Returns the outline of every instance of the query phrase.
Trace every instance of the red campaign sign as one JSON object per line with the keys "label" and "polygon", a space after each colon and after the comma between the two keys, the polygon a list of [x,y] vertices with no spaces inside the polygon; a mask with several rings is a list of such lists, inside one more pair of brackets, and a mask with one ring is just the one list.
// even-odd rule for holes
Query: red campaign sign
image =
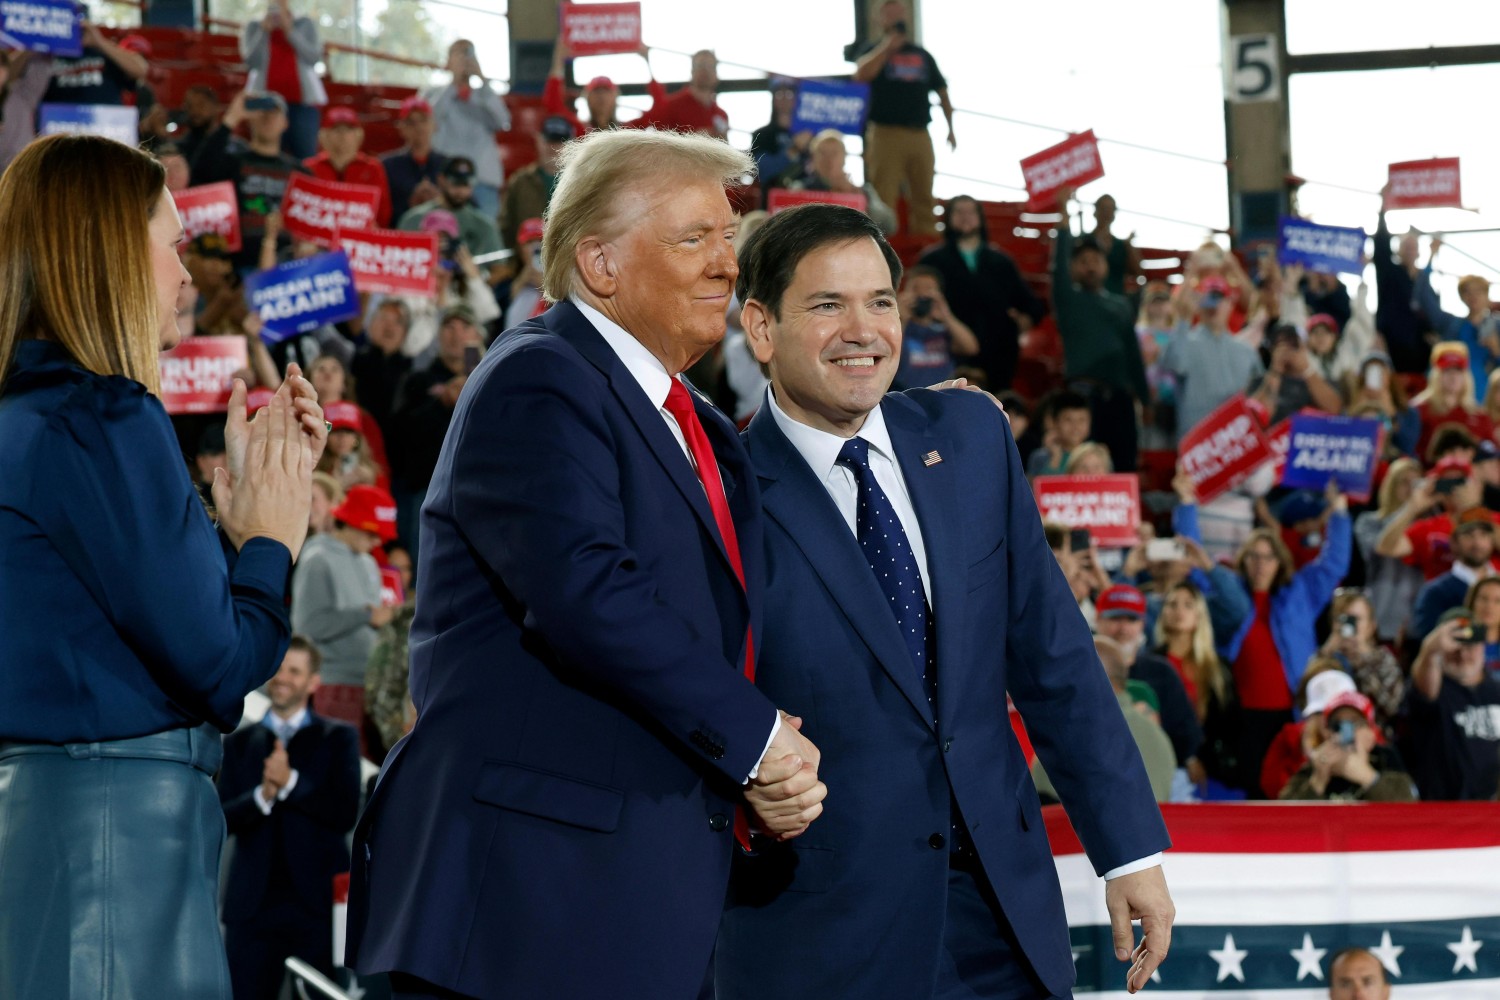
{"label": "red campaign sign", "polygon": [[322,180],[307,174],[293,173],[286,188],[281,207],[286,231],[295,238],[313,242],[328,249],[337,249],[338,232],[367,230],[374,226],[381,193],[377,187]]}
{"label": "red campaign sign", "polygon": [[1030,200],[1027,208],[1032,211],[1045,211],[1055,207],[1056,195],[1063,187],[1077,187],[1105,176],[1096,139],[1091,129],[1070,137],[1062,142],[1021,160],[1020,163]]}
{"label": "red campaign sign", "polygon": [[247,340],[237,336],[201,336],[184,339],[175,348],[159,356],[162,403],[169,414],[226,413],[234,374],[248,368]]}
{"label": "red campaign sign", "polygon": [[390,295],[412,295],[427,298],[436,297],[436,268],[438,264],[438,235],[435,231],[422,233],[380,229],[370,229],[356,232],[341,231],[337,234],[338,244],[347,254],[357,291]]}
{"label": "red campaign sign", "polygon": [[1245,397],[1241,392],[1228,400],[1183,436],[1178,448],[1180,465],[1194,483],[1199,503],[1206,503],[1241,482],[1273,454],[1259,422],[1248,408]]}
{"label": "red campaign sign", "polygon": [[616,53],[635,53],[642,44],[641,6],[639,2],[593,3],[561,3],[561,35],[573,56],[583,56]]}
{"label": "red campaign sign", "polygon": [[864,192],[840,192],[793,190],[777,188],[770,191],[768,197],[768,212],[773,215],[784,209],[807,204],[832,204],[846,206],[865,213],[868,208],[868,200]]}
{"label": "red campaign sign", "polygon": [[173,197],[187,236],[190,240],[204,233],[214,233],[225,237],[230,252],[239,251],[242,245],[238,202],[234,184],[227,181],[187,189],[174,193]]}
{"label": "red campaign sign", "polygon": [[1043,520],[1057,522],[1073,528],[1087,528],[1100,547],[1128,547],[1138,543],[1137,530],[1140,520],[1139,479],[1135,474],[1111,474],[1092,476],[1038,476],[1034,482],[1036,500]]}
{"label": "red campaign sign", "polygon": [[405,594],[401,579],[400,571],[392,567],[384,566],[380,568],[381,584],[381,592],[380,601],[382,606],[393,607],[401,607],[405,601]]}
{"label": "red campaign sign", "polygon": [[1428,160],[1403,162],[1390,164],[1388,170],[1389,189],[1385,203],[1386,209],[1399,209],[1423,207],[1462,207],[1459,158],[1435,158]]}

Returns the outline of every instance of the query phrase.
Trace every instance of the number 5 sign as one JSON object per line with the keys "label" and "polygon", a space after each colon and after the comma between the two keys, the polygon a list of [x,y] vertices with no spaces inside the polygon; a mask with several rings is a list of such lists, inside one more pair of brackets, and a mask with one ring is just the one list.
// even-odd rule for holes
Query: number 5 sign
{"label": "number 5 sign", "polygon": [[1281,72],[1279,67],[1280,39],[1275,33],[1230,36],[1226,59],[1226,97],[1232,103],[1253,103],[1279,100],[1281,95]]}

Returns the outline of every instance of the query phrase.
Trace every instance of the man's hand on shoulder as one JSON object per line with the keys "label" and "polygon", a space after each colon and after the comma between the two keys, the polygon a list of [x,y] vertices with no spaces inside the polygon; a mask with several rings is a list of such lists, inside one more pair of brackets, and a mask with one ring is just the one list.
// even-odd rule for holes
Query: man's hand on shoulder
{"label": "man's hand on shoulder", "polygon": [[800,734],[801,719],[782,712],[780,729],[761,761],[755,778],[750,781],[745,792],[746,803],[753,812],[761,831],[780,842],[801,835],[820,814],[827,789],[817,776],[820,754],[816,746]]}
{"label": "man's hand on shoulder", "polygon": [[[1117,960],[1133,962],[1127,974],[1127,991],[1132,994],[1143,988],[1168,954],[1175,913],[1161,865],[1106,880],[1106,907],[1110,915]],[[1134,938],[1131,921],[1140,919],[1144,933],[1140,944],[1131,949]]]}
{"label": "man's hand on shoulder", "polygon": [[928,387],[931,391],[957,389],[978,393],[987,397],[1005,416],[1008,423],[1010,418],[1001,401],[997,396],[980,386],[972,384],[963,376],[938,383]]}

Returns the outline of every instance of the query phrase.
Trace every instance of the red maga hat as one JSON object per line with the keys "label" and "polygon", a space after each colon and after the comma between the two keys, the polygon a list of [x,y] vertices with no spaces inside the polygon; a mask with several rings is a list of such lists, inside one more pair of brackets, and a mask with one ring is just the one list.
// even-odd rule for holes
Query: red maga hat
{"label": "red maga hat", "polygon": [[357,485],[350,488],[341,504],[331,510],[331,514],[337,520],[351,527],[376,534],[385,544],[395,539],[397,518],[395,501],[387,491],[371,485]]}

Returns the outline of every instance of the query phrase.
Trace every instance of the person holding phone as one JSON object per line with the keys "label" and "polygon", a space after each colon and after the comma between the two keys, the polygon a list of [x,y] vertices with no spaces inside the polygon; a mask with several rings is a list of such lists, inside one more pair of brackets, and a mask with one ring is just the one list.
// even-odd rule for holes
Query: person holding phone
{"label": "person holding phone", "polygon": [[316,68],[323,55],[316,21],[310,16],[292,14],[289,0],[270,0],[265,15],[259,20],[246,20],[241,37],[241,53],[248,70],[247,90],[270,92],[283,98],[289,126],[282,137],[282,150],[300,162],[316,155],[321,108],[328,103],[327,94]]}
{"label": "person holding phone", "polygon": [[1374,706],[1368,698],[1356,692],[1348,692],[1331,697],[1323,711],[1324,725],[1316,731],[1315,743],[1307,749],[1308,763],[1289,779],[1278,796],[1282,800],[1361,801],[1372,802],[1410,802],[1416,799],[1414,787],[1398,752],[1383,743],[1375,724]]}
{"label": "person holding phone", "polygon": [[924,387],[953,378],[955,355],[974,356],[980,351],[980,343],[970,327],[953,314],[945,295],[941,273],[933,268],[917,264],[906,272],[902,288],[898,296],[898,305],[904,320],[901,361],[893,383],[894,390]]}
{"label": "person holding phone", "polygon": [[1500,682],[1487,675],[1484,663],[1484,635],[1466,608],[1454,608],[1445,613],[1423,643],[1411,670],[1411,684],[1406,705],[1408,724],[1402,749],[1423,799],[1483,801],[1494,799],[1500,786]]}
{"label": "person holding phone", "polygon": [[450,83],[425,95],[436,127],[432,142],[433,148],[449,157],[461,157],[473,166],[474,177],[471,195],[473,204],[493,223],[499,214],[503,170],[494,133],[509,130],[511,125],[509,112],[503,100],[490,86],[480,67],[473,42],[462,38],[450,45],[447,66],[452,78]]}
{"label": "person holding phone", "polygon": [[295,369],[253,421],[246,417],[246,386],[236,379],[229,401],[222,468],[214,469],[211,513],[194,487],[160,397],[158,353],[179,341],[174,304],[189,278],[177,254],[185,236],[160,164],[140,150],[100,137],[58,135],[28,145],[0,181],[0,286],[26,291],[0,300],[0,593],[0,830],[5,831],[0,883],[0,997],[150,996],[229,999],[229,981],[215,901],[225,825],[212,778],[223,756],[220,739],[240,721],[244,697],[274,674],[291,635],[284,602],[287,577],[308,533],[312,470],[326,442],[326,426],[311,385]]}
{"label": "person holding phone", "polygon": [[1333,658],[1352,676],[1360,693],[1370,699],[1374,708],[1374,722],[1387,736],[1394,735],[1393,723],[1400,710],[1405,688],[1405,676],[1391,650],[1377,642],[1375,614],[1372,601],[1365,591],[1353,588],[1342,588],[1335,592],[1329,611],[1330,629],[1328,638],[1319,651],[1320,655]]}

